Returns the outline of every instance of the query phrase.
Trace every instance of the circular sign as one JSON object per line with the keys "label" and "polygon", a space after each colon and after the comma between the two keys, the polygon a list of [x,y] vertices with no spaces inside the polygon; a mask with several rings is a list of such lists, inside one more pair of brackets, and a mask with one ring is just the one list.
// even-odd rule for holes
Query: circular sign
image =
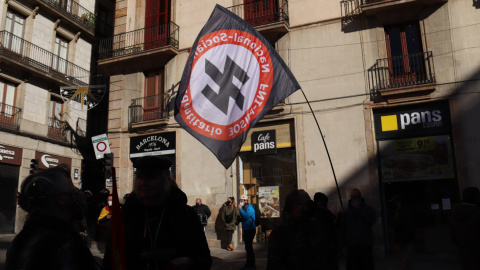
{"label": "circular sign", "polygon": [[104,152],[107,148],[107,146],[105,142],[98,142],[96,146],[96,149],[100,152]]}
{"label": "circular sign", "polygon": [[197,133],[213,139],[230,140],[248,130],[253,119],[258,116],[265,106],[272,88],[273,78],[273,64],[267,46],[255,36],[247,32],[238,30],[229,29],[212,32],[200,38],[194,52],[190,82],[181,102],[180,114],[186,124]]}

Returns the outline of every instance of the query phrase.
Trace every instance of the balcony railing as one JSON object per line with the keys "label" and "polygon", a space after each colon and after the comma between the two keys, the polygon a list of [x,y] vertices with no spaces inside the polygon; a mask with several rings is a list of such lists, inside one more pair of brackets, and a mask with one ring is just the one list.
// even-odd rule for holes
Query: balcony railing
{"label": "balcony railing", "polygon": [[344,0],[340,2],[341,6],[341,13],[342,19],[348,23],[351,20],[355,17],[361,14],[361,11],[360,0]]}
{"label": "balcony railing", "polygon": [[168,119],[169,115],[169,99],[167,94],[162,94],[158,95],[140,98],[132,99],[131,105],[129,107],[129,125],[146,121],[150,121],[164,119]]}
{"label": "balcony railing", "polygon": [[434,64],[432,52],[423,52],[425,53],[420,53],[382,59],[378,59],[375,65],[368,69],[369,84],[369,88],[373,91],[383,90],[392,88],[434,83],[435,79]]}
{"label": "balcony railing", "polygon": [[3,128],[10,130],[17,131],[19,130],[20,126],[21,113],[21,109],[13,106],[2,103],[0,103],[0,127]]}
{"label": "balcony railing", "polygon": [[170,45],[178,49],[179,45],[178,41],[179,39],[179,26],[172,22],[169,23],[136,30],[116,35],[110,38],[100,40],[99,53],[99,60],[115,57],[133,54]]}
{"label": "balcony railing", "polygon": [[64,121],[59,120],[55,118],[48,118],[48,138],[54,140],[62,142],[67,142],[68,140],[68,134],[69,132],[68,127],[68,123]]}
{"label": "balcony railing", "polygon": [[288,11],[288,1],[284,0],[279,4],[280,1],[276,0],[260,0],[229,7],[227,9],[242,18],[253,26],[257,26],[270,23],[284,21],[288,23],[289,22]]}
{"label": "balcony railing", "polygon": [[0,31],[0,55],[3,55],[14,61],[36,69],[48,74],[62,81],[68,80],[72,85],[84,85],[89,83],[90,72],[70,62],[23,39],[6,31]]}
{"label": "balcony railing", "polygon": [[93,31],[95,27],[95,15],[75,1],[63,0],[38,0],[47,4],[53,8],[64,14],[78,23],[84,25]]}

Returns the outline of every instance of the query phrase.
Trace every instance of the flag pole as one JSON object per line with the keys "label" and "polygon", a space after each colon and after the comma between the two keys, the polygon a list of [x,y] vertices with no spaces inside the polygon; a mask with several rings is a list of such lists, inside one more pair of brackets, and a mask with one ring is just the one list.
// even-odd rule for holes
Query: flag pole
{"label": "flag pole", "polygon": [[342,201],[338,183],[335,173],[333,165],[327,146],[322,132],[314,112],[303,90],[304,89],[300,89],[308,105],[313,116],[321,136],[327,155],[331,168],[335,182],[338,195],[340,202],[341,207],[343,210],[343,203]]}

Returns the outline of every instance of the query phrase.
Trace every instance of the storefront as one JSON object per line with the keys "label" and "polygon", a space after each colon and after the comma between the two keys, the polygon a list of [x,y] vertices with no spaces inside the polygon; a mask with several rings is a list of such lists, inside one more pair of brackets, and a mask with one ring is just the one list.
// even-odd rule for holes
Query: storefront
{"label": "storefront", "polygon": [[389,200],[397,194],[403,197],[405,207],[411,210],[413,220],[416,230],[416,251],[437,251],[450,245],[450,219],[452,206],[459,201],[459,191],[454,159],[454,149],[452,144],[450,110],[448,102],[435,102],[384,109],[374,110],[375,132],[377,142],[380,185],[382,204],[385,238],[385,246],[388,252],[394,250],[392,235],[393,231],[393,218],[395,211],[393,204]]}
{"label": "storefront", "polygon": [[38,152],[35,152],[35,158],[39,160],[38,170],[42,170],[55,167],[59,165],[60,164],[66,164],[71,170],[72,166],[72,159],[56,155],[40,152],[36,151]]}
{"label": "storefront", "polygon": [[272,229],[278,226],[282,222],[281,210],[284,206],[286,195],[292,191],[297,189],[296,151],[295,146],[293,121],[286,121],[278,121],[271,123],[263,123],[259,124],[249,132],[247,140],[242,148],[238,158],[239,177],[238,188],[239,186],[238,195],[247,194],[252,204],[260,210],[261,214],[261,225],[258,229],[257,238],[258,243],[268,241],[268,236]]}
{"label": "storefront", "polygon": [[0,145],[0,234],[14,233],[16,212],[16,200],[18,185],[20,168],[22,161],[22,149],[1,144]]}
{"label": "storefront", "polygon": [[137,158],[145,156],[160,156],[169,159],[173,164],[170,169],[172,177],[176,180],[175,151],[176,146],[175,141],[175,132],[168,132],[166,133],[162,133],[152,134],[144,136],[132,137],[130,139],[130,158],[132,162]]}

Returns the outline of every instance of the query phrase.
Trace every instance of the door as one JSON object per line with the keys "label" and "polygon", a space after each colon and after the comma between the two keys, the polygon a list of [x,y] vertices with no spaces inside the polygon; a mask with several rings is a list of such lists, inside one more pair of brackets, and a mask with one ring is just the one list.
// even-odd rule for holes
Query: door
{"label": "door", "polygon": [[23,40],[24,31],[25,25],[25,17],[8,9],[5,27],[6,32],[4,38],[4,43],[7,48],[11,51],[17,54],[22,54]]}
{"label": "door", "polygon": [[60,37],[56,37],[54,51],[53,61],[52,66],[53,70],[57,71],[64,74],[66,73],[67,62],[68,52],[68,41]]}
{"label": "door", "polygon": [[259,25],[267,23],[274,22],[275,14],[278,9],[276,6],[276,0],[244,0],[244,19],[253,26]]}
{"label": "door", "polygon": [[390,80],[390,85],[396,86],[409,84],[418,81],[420,77],[425,76],[424,59],[425,57],[423,53],[420,35],[420,30],[417,23],[386,28],[385,30]]}
{"label": "door", "polygon": [[18,181],[20,167],[18,166],[7,164],[0,164],[0,234],[9,234],[14,233],[15,222],[16,212]]}
{"label": "door", "polygon": [[166,45],[168,41],[169,36],[170,6],[169,0],[146,0],[145,28],[145,33],[144,37],[145,41],[145,50],[160,47]]}
{"label": "door", "polygon": [[165,110],[165,98],[163,85],[164,83],[164,73],[163,69],[158,71],[147,73],[146,77],[145,88],[144,108],[143,121],[146,121],[164,118]]}
{"label": "door", "polygon": [[14,119],[16,112],[16,108],[14,107],[15,103],[16,93],[16,88],[14,85],[1,81],[0,82],[0,126],[8,128],[12,128],[14,123]]}
{"label": "door", "polygon": [[55,139],[58,140],[63,141],[62,130],[62,112],[63,106],[62,102],[61,102],[57,100],[53,99],[51,100],[50,101],[49,116],[48,123],[48,134],[49,138]]}

